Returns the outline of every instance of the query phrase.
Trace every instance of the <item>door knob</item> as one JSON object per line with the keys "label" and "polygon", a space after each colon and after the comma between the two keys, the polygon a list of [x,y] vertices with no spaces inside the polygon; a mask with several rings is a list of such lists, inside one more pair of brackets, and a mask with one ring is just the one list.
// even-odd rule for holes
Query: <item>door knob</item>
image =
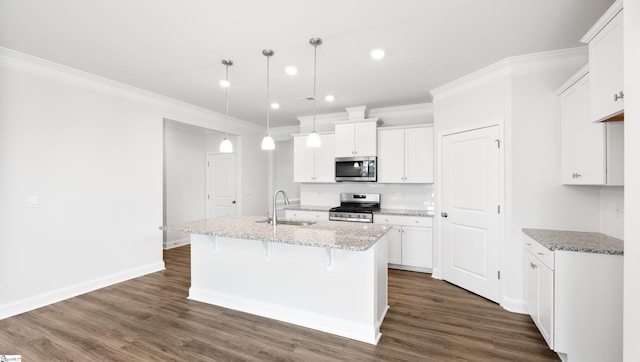
{"label": "door knob", "polygon": [[448,217],[448,214],[445,212],[441,212],[441,217],[445,217],[444,218]]}
{"label": "door knob", "polygon": [[236,204],[236,200],[234,200],[230,203],[235,204]]}

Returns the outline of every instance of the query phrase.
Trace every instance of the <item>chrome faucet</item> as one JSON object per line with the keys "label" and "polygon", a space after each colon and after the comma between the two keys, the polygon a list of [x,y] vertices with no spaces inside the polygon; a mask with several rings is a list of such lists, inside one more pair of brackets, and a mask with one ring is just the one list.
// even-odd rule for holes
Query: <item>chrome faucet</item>
{"label": "chrome faucet", "polygon": [[285,205],[289,205],[289,201],[287,195],[285,191],[281,189],[275,191],[273,198],[273,212],[272,223],[274,227],[274,231],[275,230],[277,223],[277,217],[276,204],[277,194],[282,193],[284,197],[284,201]]}

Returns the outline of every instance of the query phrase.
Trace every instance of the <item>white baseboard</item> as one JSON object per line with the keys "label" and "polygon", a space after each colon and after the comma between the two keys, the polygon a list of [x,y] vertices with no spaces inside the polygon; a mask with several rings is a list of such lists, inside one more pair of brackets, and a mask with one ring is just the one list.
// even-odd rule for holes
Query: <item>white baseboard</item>
{"label": "white baseboard", "polygon": [[521,314],[529,314],[529,313],[526,307],[526,301],[523,299],[518,299],[506,297],[503,297],[501,303],[500,302],[501,307],[508,311]]}
{"label": "white baseboard", "polygon": [[416,272],[427,273],[432,273],[432,268],[428,268],[409,266],[397,264],[390,264],[387,266],[391,269],[403,270]]}
{"label": "white baseboard", "polygon": [[165,269],[164,262],[158,262],[106,276],[83,282],[70,286],[47,292],[5,304],[0,305],[0,320],[42,307],[114,284],[138,277]]}
{"label": "white baseboard", "polygon": [[190,244],[190,237],[186,237],[188,238],[184,238],[176,240],[167,241],[163,242],[163,249],[170,249]]}
{"label": "white baseboard", "polygon": [[194,300],[260,316],[277,320],[301,326],[349,338],[371,344],[377,344],[380,337],[379,324],[376,326],[358,322],[329,317],[323,315],[293,308],[265,303],[236,296],[212,292],[212,291],[191,287],[189,291],[188,299]]}

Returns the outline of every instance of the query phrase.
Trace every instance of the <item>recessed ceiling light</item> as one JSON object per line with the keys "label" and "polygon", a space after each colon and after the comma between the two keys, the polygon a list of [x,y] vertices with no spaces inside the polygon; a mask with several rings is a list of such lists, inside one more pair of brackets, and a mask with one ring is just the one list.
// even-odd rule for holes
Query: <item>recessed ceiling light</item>
{"label": "recessed ceiling light", "polygon": [[219,83],[221,87],[226,88],[230,86],[230,82],[227,80],[220,80]]}
{"label": "recessed ceiling light", "polygon": [[332,95],[327,95],[326,97],[325,95],[325,99],[327,102],[331,102],[335,100],[335,97]]}
{"label": "recessed ceiling light", "polygon": [[297,74],[298,71],[296,67],[292,66],[288,66],[285,68],[285,72],[290,75],[294,75]]}
{"label": "recessed ceiling light", "polygon": [[274,109],[278,109],[280,108],[280,104],[275,102],[273,103],[271,103],[271,108]]}
{"label": "recessed ceiling light", "polygon": [[383,49],[375,49],[371,51],[370,56],[374,59],[380,59],[384,57],[385,55],[385,53]]}

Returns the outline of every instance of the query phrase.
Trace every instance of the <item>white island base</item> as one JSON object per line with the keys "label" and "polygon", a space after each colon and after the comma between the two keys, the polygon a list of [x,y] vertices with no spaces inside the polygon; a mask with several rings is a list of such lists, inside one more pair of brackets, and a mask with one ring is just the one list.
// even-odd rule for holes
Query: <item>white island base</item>
{"label": "white island base", "polygon": [[383,235],[374,245],[363,251],[327,248],[196,234],[191,234],[191,286],[189,292],[189,299],[195,300],[286,322],[376,345],[380,337],[380,326],[388,310],[387,289],[387,236]]}

